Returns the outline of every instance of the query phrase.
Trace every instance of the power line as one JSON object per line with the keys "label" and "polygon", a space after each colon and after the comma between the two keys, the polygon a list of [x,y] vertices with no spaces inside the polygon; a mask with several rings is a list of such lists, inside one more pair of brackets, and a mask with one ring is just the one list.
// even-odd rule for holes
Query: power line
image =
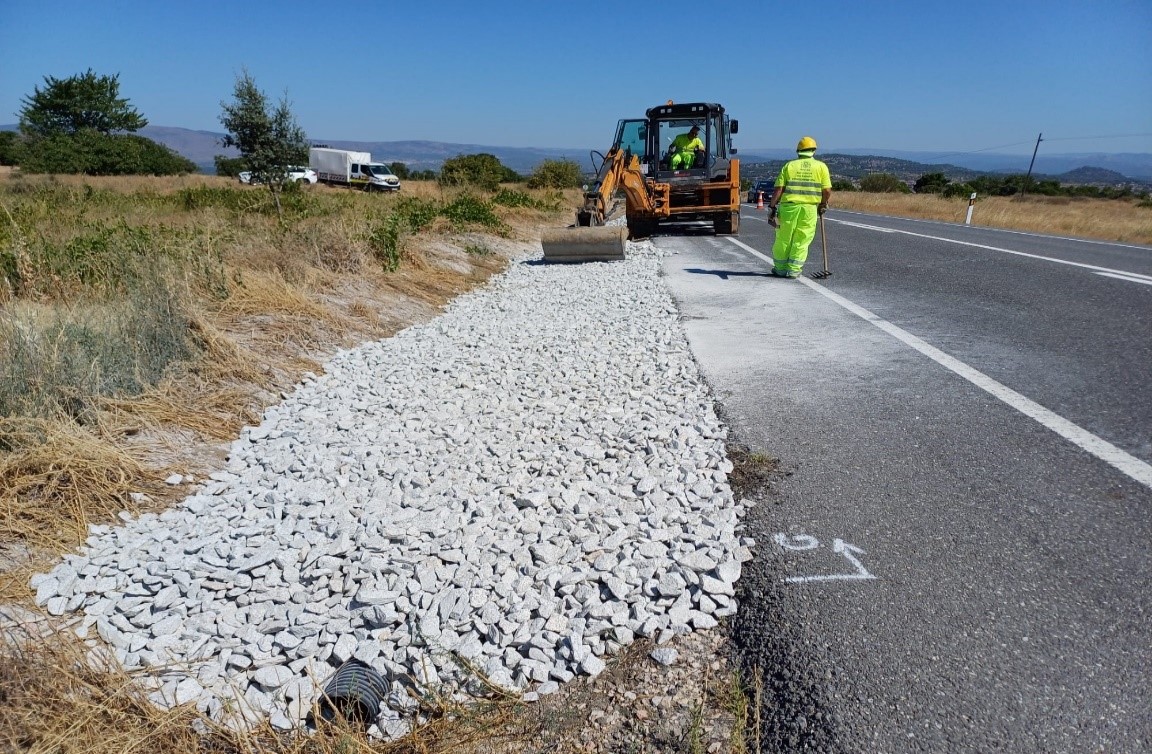
{"label": "power line", "polygon": [[1124,134],[1098,135],[1094,136],[1055,137],[1044,140],[1046,141],[1073,140],[1103,139],[1126,138],[1130,138],[1152,136],[1152,131],[1146,133]]}
{"label": "power line", "polygon": [[995,146],[973,150],[965,151],[961,151],[936,155],[927,159],[935,160],[953,156],[971,154],[1017,146],[1030,144],[1033,142],[1029,141],[1022,141],[1009,144]]}

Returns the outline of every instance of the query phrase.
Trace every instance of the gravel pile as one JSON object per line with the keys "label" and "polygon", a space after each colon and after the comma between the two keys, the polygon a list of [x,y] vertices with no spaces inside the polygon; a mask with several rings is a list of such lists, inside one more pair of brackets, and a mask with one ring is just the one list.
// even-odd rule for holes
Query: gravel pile
{"label": "gravel pile", "polygon": [[492,683],[538,698],[579,674],[598,675],[609,656],[641,635],[662,642],[677,634],[710,627],[736,610],[733,588],[753,543],[738,533],[741,510],[728,485],[724,433],[690,353],[674,304],[659,277],[659,250],[646,243],[630,245],[627,261],[558,266],[523,258],[483,289],[456,299],[440,317],[390,338],[335,355],[320,378],[312,376],[233,442],[227,465],[175,509],[93,529],[84,549],[32,581],[37,603],[54,616],[78,612],[75,630],[126,668],[140,670],[158,705],[194,703],[217,718],[238,724],[267,717],[280,729],[300,725],[336,667],[354,657],[395,679],[389,704],[377,721],[382,735],[401,736],[414,719],[415,696],[436,689],[462,693],[481,673]]}

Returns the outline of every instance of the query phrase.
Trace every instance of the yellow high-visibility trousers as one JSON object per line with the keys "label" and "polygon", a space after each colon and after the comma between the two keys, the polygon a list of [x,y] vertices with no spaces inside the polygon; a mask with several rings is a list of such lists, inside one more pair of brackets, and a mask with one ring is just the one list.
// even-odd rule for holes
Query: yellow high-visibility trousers
{"label": "yellow high-visibility trousers", "polygon": [[777,206],[779,227],[776,232],[772,250],[775,274],[791,277],[798,277],[801,273],[808,254],[809,247],[815,236],[818,221],[817,204],[782,203]]}

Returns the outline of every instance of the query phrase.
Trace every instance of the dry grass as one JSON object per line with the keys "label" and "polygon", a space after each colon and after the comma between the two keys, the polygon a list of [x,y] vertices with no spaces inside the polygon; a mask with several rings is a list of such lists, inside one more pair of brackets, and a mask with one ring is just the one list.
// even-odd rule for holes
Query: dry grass
{"label": "dry grass", "polygon": [[[370,227],[401,197],[371,196],[321,186],[307,188],[307,210],[293,217],[288,233],[267,210],[264,192],[215,177],[142,178],[24,177],[5,170],[0,173],[0,205],[25,283],[49,267],[27,263],[22,254],[36,243],[66,244],[100,222],[142,229],[149,242],[176,240],[180,253],[221,260],[222,276],[210,285],[188,284],[188,328],[200,351],[195,360],[175,364],[164,380],[138,394],[97,396],[85,424],[61,413],[35,417],[12,416],[0,421],[0,603],[30,603],[29,578],[87,539],[90,525],[116,522],[118,515],[164,509],[183,495],[162,482],[172,472],[204,474],[220,464],[220,447],[308,372],[317,372],[328,354],[433,317],[446,302],[503,269],[509,252],[536,238],[535,224],[564,222],[557,212],[497,209],[506,225],[502,233],[459,227],[438,217],[428,230],[399,238],[399,269],[386,273],[364,239]],[[279,734],[266,726],[242,733],[215,727],[189,708],[165,712],[153,706],[132,679],[116,668],[95,668],[84,660],[88,647],[66,630],[22,642],[3,630],[0,614],[0,752],[171,752],[178,754],[409,752],[474,751],[481,741],[528,740],[539,730],[519,717],[522,705],[510,698],[481,699],[471,704],[435,699],[432,722],[400,743],[371,743],[355,730],[331,729],[308,736]],[[8,314],[73,308],[83,285],[35,280],[35,308],[13,288],[0,300]],[[447,204],[460,194],[443,192],[434,184],[409,181],[404,196]],[[477,242],[496,253],[479,256],[465,250]],[[196,206],[180,206],[189,189],[210,193],[189,195]],[[210,206],[223,190],[230,206]]]}
{"label": "dry grass", "polygon": [[[134,510],[129,493],[156,493],[155,484],[174,467],[172,445],[187,447],[188,436],[205,446],[234,436],[243,425],[256,421],[262,409],[335,350],[386,335],[434,315],[448,300],[502,270],[506,255],[472,256],[450,240],[462,230],[438,219],[438,233],[406,234],[399,250],[400,268],[388,274],[368,251],[364,238],[372,221],[396,206],[401,197],[368,195],[322,186],[309,187],[288,229],[278,223],[262,188],[238,187],[233,180],[207,176],[93,178],[77,176],[25,176],[9,171],[0,174],[0,202],[5,208],[4,224],[18,263],[36,242],[47,250],[90,237],[93,219],[104,219],[131,230],[122,234],[132,243],[178,243],[179,258],[219,257],[221,270],[203,286],[196,279],[181,287],[187,297],[187,326],[200,352],[194,361],[173,363],[165,379],[136,395],[87,396],[84,424],[47,406],[41,416],[9,416],[0,427],[0,549],[0,580],[20,581],[28,563],[72,549],[87,536],[88,524],[112,522],[120,511]],[[43,279],[60,263],[42,251],[39,259],[22,267],[24,290],[33,294],[34,307],[17,289],[3,311],[19,333],[57,311],[78,311],[76,302],[91,298],[80,279],[67,285]],[[443,193],[435,183],[406,182],[404,201],[449,202],[461,192]],[[520,211],[509,219],[514,235],[531,236]],[[98,284],[118,284],[113,267],[98,267]],[[107,248],[90,243],[83,247],[88,257]],[[3,593],[9,598],[29,593],[9,588]],[[132,251],[108,259],[121,263]]]}
{"label": "dry grass", "polygon": [[89,524],[112,522],[121,511],[139,513],[142,506],[133,499],[132,492],[159,498],[162,492],[159,476],[164,470],[149,468],[141,453],[119,444],[105,426],[83,427],[70,421],[0,419],[0,542],[7,554],[7,565],[0,559],[0,602],[28,597],[28,570],[42,564],[48,555],[76,547],[87,537]]}
{"label": "dry grass", "polygon": [[66,632],[45,634],[43,623],[8,631],[4,661],[0,666],[0,751],[63,754],[310,754],[426,754],[468,751],[477,743],[529,732],[514,722],[523,706],[509,698],[480,699],[469,706],[443,699],[425,700],[435,719],[405,739],[391,744],[370,740],[356,727],[324,723],[309,736],[280,733],[264,722],[243,731],[218,725],[189,706],[164,711],[151,703],[140,681],[112,664],[101,663],[83,642]]}
{"label": "dry grass", "polygon": [[[1128,243],[1152,244],[1152,207],[1139,205],[1138,200],[1114,200],[1089,198],[1026,196],[1022,199],[1015,197],[979,197],[973,211],[972,225]],[[936,195],[915,195],[861,192],[836,192],[831,203],[834,208],[879,214],[964,223],[969,200],[961,198],[946,199]]]}

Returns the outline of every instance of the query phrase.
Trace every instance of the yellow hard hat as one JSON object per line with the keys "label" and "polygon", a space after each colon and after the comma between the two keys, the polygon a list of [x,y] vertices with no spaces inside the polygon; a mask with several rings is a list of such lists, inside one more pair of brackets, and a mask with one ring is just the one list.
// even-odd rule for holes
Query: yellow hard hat
{"label": "yellow hard hat", "polygon": [[805,136],[801,138],[796,147],[797,151],[813,150],[817,148],[817,143],[811,136]]}

